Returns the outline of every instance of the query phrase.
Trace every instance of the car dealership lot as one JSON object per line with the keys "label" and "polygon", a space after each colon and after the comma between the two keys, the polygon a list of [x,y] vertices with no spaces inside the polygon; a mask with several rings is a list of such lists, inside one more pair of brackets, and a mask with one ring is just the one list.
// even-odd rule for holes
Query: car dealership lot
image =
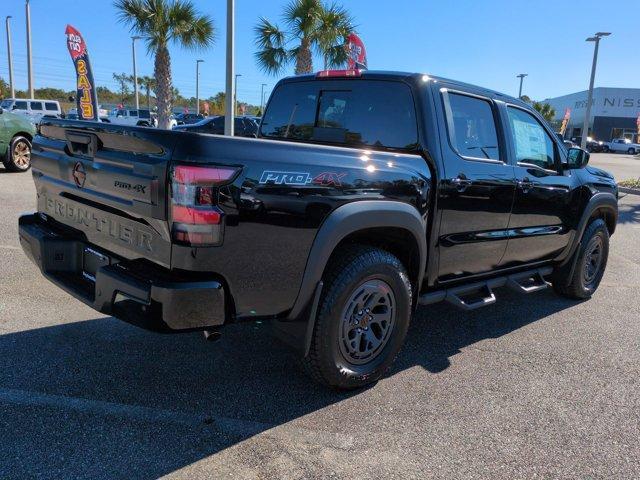
{"label": "car dealership lot", "polygon": [[614,175],[616,181],[620,181],[640,178],[640,155],[612,154],[614,153],[592,153],[589,164],[608,171]]}
{"label": "car dealership lot", "polygon": [[[166,336],[149,333],[94,312],[44,280],[20,250],[17,239],[17,215],[34,207],[35,194],[30,174],[9,174],[0,169],[0,416],[0,478],[153,478],[164,475],[174,478],[472,478],[582,477],[637,478],[640,474],[640,313],[640,196],[628,195],[621,200],[620,225],[612,240],[608,269],[598,293],[588,302],[569,301],[546,291],[527,298],[498,289],[498,304],[469,314],[442,304],[420,309],[392,374],[371,388],[348,394],[332,392],[312,384],[298,368],[295,355],[271,336],[267,324],[229,326],[218,343],[205,343],[200,334]],[[594,166],[611,161],[640,162],[636,157],[596,154],[591,157]]]}

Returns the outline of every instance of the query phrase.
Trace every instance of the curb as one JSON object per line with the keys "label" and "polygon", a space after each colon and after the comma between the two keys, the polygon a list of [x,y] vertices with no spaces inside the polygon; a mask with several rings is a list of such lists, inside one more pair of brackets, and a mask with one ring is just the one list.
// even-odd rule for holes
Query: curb
{"label": "curb", "polygon": [[628,194],[640,195],[640,189],[635,189],[624,187],[618,186],[618,188],[619,192],[620,192]]}

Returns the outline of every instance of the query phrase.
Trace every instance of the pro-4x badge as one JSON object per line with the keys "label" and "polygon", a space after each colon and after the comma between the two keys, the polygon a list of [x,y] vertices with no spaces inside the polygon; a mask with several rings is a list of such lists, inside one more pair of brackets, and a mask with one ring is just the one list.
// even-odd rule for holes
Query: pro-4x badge
{"label": "pro-4x badge", "polygon": [[269,171],[263,171],[259,183],[264,184],[302,186],[312,184],[326,186],[341,186],[341,179],[345,177],[348,173],[324,172],[312,177],[310,173],[306,172]]}

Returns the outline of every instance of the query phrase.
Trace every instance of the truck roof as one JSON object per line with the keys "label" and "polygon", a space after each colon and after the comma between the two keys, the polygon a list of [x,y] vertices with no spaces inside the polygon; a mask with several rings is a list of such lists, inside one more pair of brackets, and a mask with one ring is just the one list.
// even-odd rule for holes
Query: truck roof
{"label": "truck roof", "polygon": [[[506,101],[526,106],[528,104],[519,99],[503,93],[483,87],[447,78],[424,73],[378,70],[361,70],[359,76],[343,77],[342,78],[355,80],[359,79],[382,80],[404,80],[420,78],[426,76],[432,80],[439,81],[463,88],[471,88],[482,91],[489,95],[500,97]],[[278,83],[286,83],[302,81],[309,81],[319,79],[325,79],[329,78],[338,79],[342,77],[318,77],[318,73],[308,74],[286,77]]]}

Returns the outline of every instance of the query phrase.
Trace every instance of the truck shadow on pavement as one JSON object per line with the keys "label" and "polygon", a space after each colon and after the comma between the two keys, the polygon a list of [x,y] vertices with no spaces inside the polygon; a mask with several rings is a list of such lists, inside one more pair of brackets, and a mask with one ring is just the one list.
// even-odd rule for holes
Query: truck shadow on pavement
{"label": "truck shadow on pavement", "polygon": [[[277,449],[279,426],[286,423],[290,441],[322,441],[323,432],[310,430],[301,417],[357,395],[367,395],[367,391],[339,393],[315,385],[300,371],[295,354],[274,338],[265,324],[230,325],[218,343],[206,343],[199,334],[163,335],[148,333],[110,317],[0,335],[0,462],[0,478],[153,478],[176,471],[261,433],[271,436]],[[483,339],[499,337],[577,304],[547,292],[522,297],[501,289],[498,304],[468,314],[443,304],[421,308],[413,321],[406,343],[392,373],[419,365],[431,372],[445,372],[452,355]],[[324,442],[340,442],[337,434]]]}

